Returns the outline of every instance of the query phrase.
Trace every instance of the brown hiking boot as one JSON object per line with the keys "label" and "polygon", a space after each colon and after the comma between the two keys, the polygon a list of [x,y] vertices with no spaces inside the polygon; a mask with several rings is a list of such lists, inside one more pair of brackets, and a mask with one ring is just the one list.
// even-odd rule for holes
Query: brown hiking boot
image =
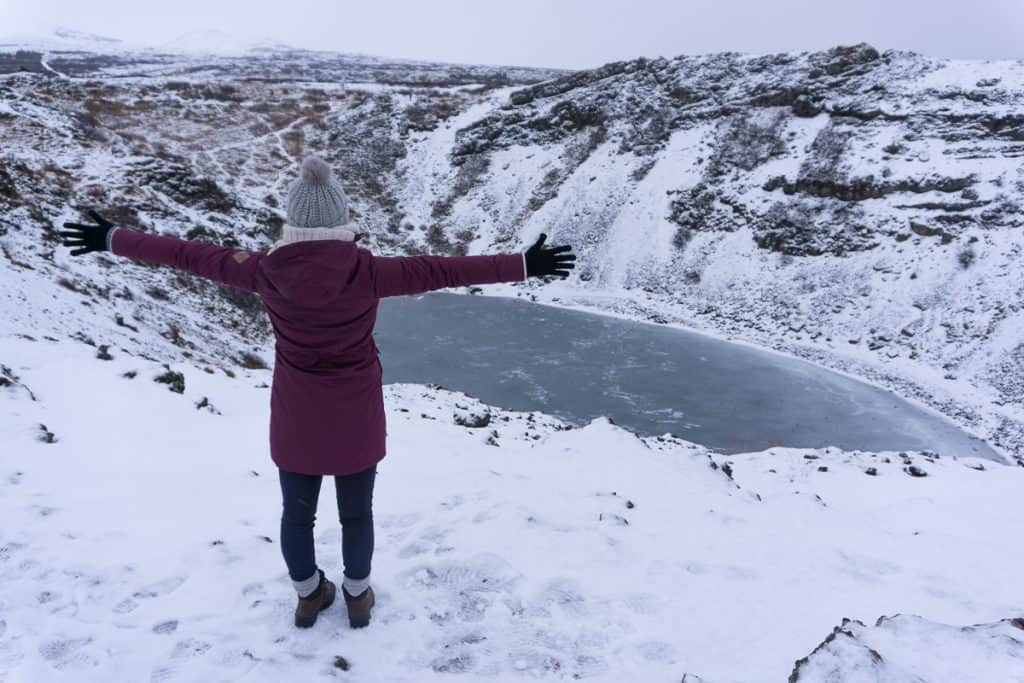
{"label": "brown hiking boot", "polygon": [[308,628],[314,625],[320,612],[325,610],[333,604],[336,596],[336,586],[321,573],[320,584],[310,595],[304,598],[300,597],[295,612],[295,625],[300,628]]}
{"label": "brown hiking boot", "polygon": [[370,620],[371,610],[375,603],[375,597],[372,588],[368,587],[362,594],[357,597],[352,596],[343,588],[343,593],[347,608],[351,628],[362,628],[368,626]]}

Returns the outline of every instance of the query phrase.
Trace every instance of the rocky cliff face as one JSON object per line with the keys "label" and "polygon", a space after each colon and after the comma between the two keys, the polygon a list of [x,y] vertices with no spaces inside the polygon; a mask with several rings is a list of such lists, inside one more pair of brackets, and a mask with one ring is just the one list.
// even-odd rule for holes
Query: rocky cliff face
{"label": "rocky cliff face", "polygon": [[[301,155],[314,150],[335,165],[351,194],[357,219],[378,251],[459,253],[520,248],[542,230],[575,246],[582,257],[577,279],[530,293],[542,299],[594,306],[657,322],[678,322],[780,348],[875,379],[927,402],[1018,455],[1024,442],[1024,173],[1024,64],[943,61],[861,45],[819,53],[758,56],[727,54],[627,62],[575,73],[421,64],[288,51],[213,58],[167,54],[21,51],[0,65],[0,229],[8,319],[62,331],[225,362],[266,341],[266,327],[252,299],[157,269],[116,267],[106,256],[84,263],[56,253],[55,227],[88,206],[102,207],[119,221],[148,229],[257,248],[271,240],[282,221],[280,202]],[[131,334],[144,325],[163,335]]]}

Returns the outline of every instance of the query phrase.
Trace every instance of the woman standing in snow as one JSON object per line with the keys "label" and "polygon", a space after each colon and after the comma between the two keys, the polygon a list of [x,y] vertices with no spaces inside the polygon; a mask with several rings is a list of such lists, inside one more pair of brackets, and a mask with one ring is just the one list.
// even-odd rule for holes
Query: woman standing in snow
{"label": "woman standing in snow", "polygon": [[111,251],[116,255],[173,266],[212,280],[260,294],[277,337],[271,401],[270,452],[278,468],[283,501],[280,542],[288,571],[299,597],[295,615],[295,626],[310,627],[335,598],[336,587],[315,564],[313,528],[323,475],[333,475],[343,536],[343,592],[352,628],[367,626],[374,600],[369,578],[374,541],[372,495],[377,463],[385,456],[385,415],[382,391],[382,371],[373,335],[379,299],[451,287],[518,281],[531,277],[568,276],[576,258],[568,245],[546,249],[544,234],[522,255],[378,257],[359,247],[350,225],[347,196],[327,165],[315,156],[306,159],[287,199],[287,220],[280,239],[267,252],[253,252],[115,227],[95,212],[89,212],[97,225],[65,223],[64,243],[74,256],[96,251]]}

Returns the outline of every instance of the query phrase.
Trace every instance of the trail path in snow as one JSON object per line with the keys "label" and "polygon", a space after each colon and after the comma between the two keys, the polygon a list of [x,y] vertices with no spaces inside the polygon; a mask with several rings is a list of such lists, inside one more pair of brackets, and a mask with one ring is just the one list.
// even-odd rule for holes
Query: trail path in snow
{"label": "trail path in snow", "polygon": [[43,68],[48,71],[52,73],[58,77],[63,79],[67,79],[70,77],[65,74],[53,68],[48,62],[48,59],[52,56],[48,53],[40,56],[40,63]]}

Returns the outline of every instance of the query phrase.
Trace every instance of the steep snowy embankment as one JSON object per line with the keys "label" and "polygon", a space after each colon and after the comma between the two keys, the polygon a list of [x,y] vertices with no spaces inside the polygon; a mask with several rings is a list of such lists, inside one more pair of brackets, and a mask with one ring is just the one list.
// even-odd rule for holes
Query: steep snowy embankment
{"label": "steep snowy embankment", "polygon": [[[387,386],[390,456],[381,464],[376,501],[378,532],[374,576],[380,599],[371,628],[353,633],[336,605],[307,633],[290,626],[294,599],[277,546],[279,491],[266,448],[268,372],[177,367],[183,384],[153,382],[166,368],[113,346],[105,353],[81,343],[9,335],[0,339],[0,587],[0,681],[219,680],[281,681],[321,676],[350,681],[502,680],[781,682],[798,665],[795,680],[875,680],[918,681],[911,673],[933,671],[928,681],[1022,680],[1024,669],[1019,621],[966,630],[929,623],[974,624],[1021,616],[1024,594],[1019,579],[1024,518],[1019,502],[1024,470],[983,461],[903,455],[779,449],[725,459],[674,438],[638,438],[602,419],[576,430],[540,414],[509,413],[456,393],[415,385]],[[339,532],[329,483],[319,506],[318,556],[330,575],[339,576]],[[869,624],[892,613],[910,614],[873,629],[853,624],[814,649],[845,616]]]}

